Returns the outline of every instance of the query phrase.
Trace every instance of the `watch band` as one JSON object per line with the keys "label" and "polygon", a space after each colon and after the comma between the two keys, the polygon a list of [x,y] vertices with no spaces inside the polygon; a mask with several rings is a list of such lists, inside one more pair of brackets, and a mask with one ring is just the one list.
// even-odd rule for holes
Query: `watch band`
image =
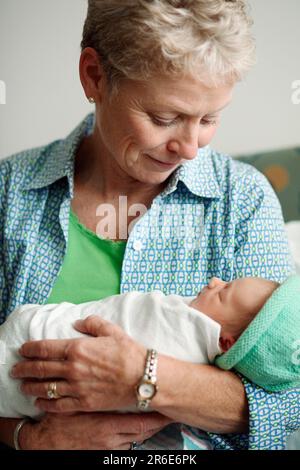
{"label": "watch band", "polygon": [[[137,408],[140,410],[144,410],[148,408],[151,401],[157,390],[157,385],[156,387],[157,379],[157,373],[158,353],[156,350],[152,349],[147,351],[146,365],[145,366],[144,374],[137,388]],[[146,384],[150,384],[150,385],[154,386],[154,392],[152,398],[146,398],[141,396],[139,392],[139,387]]]}

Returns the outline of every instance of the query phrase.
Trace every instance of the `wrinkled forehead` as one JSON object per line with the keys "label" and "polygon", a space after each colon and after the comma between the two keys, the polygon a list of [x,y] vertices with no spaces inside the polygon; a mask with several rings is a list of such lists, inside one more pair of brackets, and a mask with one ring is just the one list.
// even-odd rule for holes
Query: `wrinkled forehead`
{"label": "wrinkled forehead", "polygon": [[133,83],[128,82],[127,87],[134,95],[138,99],[142,99],[144,104],[155,106],[159,108],[165,107],[165,111],[175,112],[197,117],[202,116],[203,113],[216,112],[222,109],[228,105],[232,99],[233,85],[224,85],[212,88],[206,86],[201,82],[196,80],[192,77],[184,77],[172,80],[166,77],[157,77],[146,81]]}

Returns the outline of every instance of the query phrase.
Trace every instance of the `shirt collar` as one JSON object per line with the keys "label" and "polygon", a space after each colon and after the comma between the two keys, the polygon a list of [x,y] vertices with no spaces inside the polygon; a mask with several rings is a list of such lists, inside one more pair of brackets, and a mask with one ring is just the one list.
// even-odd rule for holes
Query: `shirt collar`
{"label": "shirt collar", "polygon": [[221,194],[220,188],[216,176],[211,147],[207,146],[198,149],[198,153],[195,158],[179,166],[170,177],[169,183],[161,195],[163,197],[177,189],[178,183],[179,181],[183,182],[188,189],[194,194],[201,197],[210,198],[220,198]]}
{"label": "shirt collar", "polygon": [[71,195],[73,194],[74,176],[74,166],[76,151],[82,140],[85,136],[91,133],[94,127],[95,119],[95,115],[91,112],[65,139],[56,141],[44,148],[38,158],[29,168],[28,174],[23,185],[23,189],[27,190],[34,189],[39,189],[50,185],[56,181],[64,177],[67,177]]}
{"label": "shirt collar", "polygon": [[[93,130],[95,123],[95,114],[91,113],[63,140],[56,141],[44,148],[38,159],[34,161],[30,167],[22,188],[26,190],[43,188],[50,185],[63,177],[67,177],[69,185],[71,198],[73,194],[74,176],[74,166],[76,151],[84,136],[89,135]],[[179,182],[182,181],[189,190],[194,194],[198,196],[210,198],[220,198],[220,189],[217,181],[212,158],[212,150],[207,146],[199,149],[196,158],[181,165],[177,168],[171,176],[168,184],[160,196],[163,197],[176,190]]]}

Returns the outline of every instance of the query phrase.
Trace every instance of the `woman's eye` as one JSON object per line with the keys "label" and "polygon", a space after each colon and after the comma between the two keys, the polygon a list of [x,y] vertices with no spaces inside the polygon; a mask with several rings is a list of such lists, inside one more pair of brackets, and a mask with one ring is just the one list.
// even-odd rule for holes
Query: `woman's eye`
{"label": "woman's eye", "polygon": [[217,119],[208,120],[204,119],[201,121],[201,125],[206,126],[213,126],[217,125],[218,122]]}
{"label": "woman's eye", "polygon": [[[172,120],[165,120],[161,118],[159,118],[153,115],[151,115],[151,119],[154,124],[158,126],[165,127],[170,127],[177,124],[179,119],[178,117]],[[217,125],[218,121],[217,119],[202,119],[200,123],[200,125],[205,126],[213,126]]]}
{"label": "woman's eye", "polygon": [[163,120],[156,117],[155,116],[151,116],[152,121],[155,125],[163,127],[171,127],[171,126],[176,124],[177,123],[177,119],[171,120]]}

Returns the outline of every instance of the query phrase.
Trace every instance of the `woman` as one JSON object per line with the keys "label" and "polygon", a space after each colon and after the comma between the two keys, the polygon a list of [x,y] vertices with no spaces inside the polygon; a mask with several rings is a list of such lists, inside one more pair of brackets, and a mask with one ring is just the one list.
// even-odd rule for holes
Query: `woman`
{"label": "woman", "polygon": [[[253,62],[254,47],[244,1],[205,0],[138,0],[90,0],[83,36],[80,64],[80,77],[87,98],[96,105],[95,115],[88,116],[68,138],[8,159],[0,164],[1,236],[3,244],[0,291],[2,321],[18,304],[72,301],[77,303],[133,290],[148,291],[156,289],[188,296],[194,295],[213,275],[227,280],[244,276],[262,276],[281,282],[292,270],[279,204],[266,180],[256,171],[208,148],[216,130],[221,110],[230,102],[234,86]],[[87,339],[28,343],[20,350],[26,359],[12,370],[14,377],[25,379],[22,392],[37,396],[40,408],[49,413],[38,423],[1,419],[0,440],[27,449],[130,449],[133,443],[146,441],[141,448],[181,448],[177,423],[184,423],[191,437],[190,446],[208,438],[214,448],[234,449],[243,448],[284,448],[286,433],[293,419],[286,415],[296,392],[270,395],[233,373],[221,371],[214,367],[190,364],[165,356],[152,357],[152,362],[158,365],[156,385],[154,370],[148,397],[136,389],[145,372],[147,351],[115,326],[90,318],[75,327],[89,335]],[[107,413],[127,406],[150,406],[154,413],[139,415]],[[125,197],[128,209],[124,214],[121,197]]]}

